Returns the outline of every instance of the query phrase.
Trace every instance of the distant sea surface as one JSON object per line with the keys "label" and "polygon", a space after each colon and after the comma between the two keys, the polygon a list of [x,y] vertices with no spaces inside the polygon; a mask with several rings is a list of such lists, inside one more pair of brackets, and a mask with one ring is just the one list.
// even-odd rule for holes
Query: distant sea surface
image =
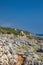
{"label": "distant sea surface", "polygon": [[37,34],[35,35],[42,36],[43,36],[43,34]]}

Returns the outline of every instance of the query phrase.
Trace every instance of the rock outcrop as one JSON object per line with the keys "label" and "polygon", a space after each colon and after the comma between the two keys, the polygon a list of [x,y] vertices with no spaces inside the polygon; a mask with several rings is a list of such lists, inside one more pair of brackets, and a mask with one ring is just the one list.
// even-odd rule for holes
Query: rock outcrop
{"label": "rock outcrop", "polygon": [[[32,63],[36,63],[34,62],[38,63],[37,62],[41,64],[43,65],[42,61],[43,63],[43,53],[37,52],[37,51],[40,47],[38,44],[30,42],[29,40],[27,41],[28,40],[24,40],[20,38],[16,37],[12,34],[1,34],[0,37],[0,65],[33,65],[31,64],[35,65]],[[39,61],[40,61],[41,62],[39,62]]]}

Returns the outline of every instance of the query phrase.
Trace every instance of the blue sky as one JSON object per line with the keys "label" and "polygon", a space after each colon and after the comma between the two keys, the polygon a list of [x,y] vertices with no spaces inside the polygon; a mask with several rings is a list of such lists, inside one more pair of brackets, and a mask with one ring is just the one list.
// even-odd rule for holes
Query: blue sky
{"label": "blue sky", "polygon": [[43,0],[0,0],[0,26],[9,27],[14,27],[14,28],[26,30],[34,33],[43,33]]}

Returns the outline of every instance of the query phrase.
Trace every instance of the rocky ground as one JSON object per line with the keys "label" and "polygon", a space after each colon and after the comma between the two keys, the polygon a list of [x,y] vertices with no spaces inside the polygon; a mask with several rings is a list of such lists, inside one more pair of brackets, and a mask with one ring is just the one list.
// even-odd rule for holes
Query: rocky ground
{"label": "rocky ground", "polygon": [[12,35],[14,34],[0,34],[0,65],[43,65],[43,42],[40,42],[40,44],[37,40],[33,39],[30,39],[25,36],[17,36],[19,37]]}

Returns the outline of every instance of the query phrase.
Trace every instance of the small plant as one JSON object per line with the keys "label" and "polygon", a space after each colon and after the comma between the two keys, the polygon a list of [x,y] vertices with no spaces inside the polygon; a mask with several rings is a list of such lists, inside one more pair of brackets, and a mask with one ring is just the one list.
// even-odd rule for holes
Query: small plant
{"label": "small plant", "polygon": [[21,47],[21,48],[27,51],[29,50],[28,47],[24,46]]}

